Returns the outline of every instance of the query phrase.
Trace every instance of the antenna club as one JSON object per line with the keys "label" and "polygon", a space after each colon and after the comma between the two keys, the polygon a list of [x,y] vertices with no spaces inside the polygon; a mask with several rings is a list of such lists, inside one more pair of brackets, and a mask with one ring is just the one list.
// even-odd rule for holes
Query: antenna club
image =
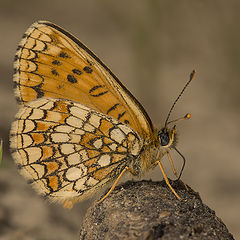
{"label": "antenna club", "polygon": [[191,114],[189,113],[188,113],[183,117],[186,119],[190,119],[191,118]]}
{"label": "antenna club", "polygon": [[195,69],[191,72],[190,77],[190,81],[192,81],[196,74],[197,73]]}

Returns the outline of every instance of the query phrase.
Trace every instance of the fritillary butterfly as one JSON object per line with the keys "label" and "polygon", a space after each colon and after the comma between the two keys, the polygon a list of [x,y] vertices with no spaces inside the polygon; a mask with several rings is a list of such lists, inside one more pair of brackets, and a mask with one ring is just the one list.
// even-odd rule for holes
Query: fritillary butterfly
{"label": "fritillary butterfly", "polygon": [[115,180],[114,187],[123,173],[128,170],[133,174],[138,176],[159,164],[164,175],[165,180],[176,196],[180,198],[170,185],[159,160],[175,146],[175,127],[167,128],[167,124],[160,130],[156,129],[142,106],[102,61],[75,37],[55,24],[45,21],[37,21],[27,30],[20,43],[15,57],[14,72],[15,95],[21,107],[12,126],[10,139],[13,157],[18,165],[20,172],[32,185],[39,193],[47,196],[52,200],[62,203],[66,207],[72,207],[74,203],[92,195],[100,187],[111,181]]}

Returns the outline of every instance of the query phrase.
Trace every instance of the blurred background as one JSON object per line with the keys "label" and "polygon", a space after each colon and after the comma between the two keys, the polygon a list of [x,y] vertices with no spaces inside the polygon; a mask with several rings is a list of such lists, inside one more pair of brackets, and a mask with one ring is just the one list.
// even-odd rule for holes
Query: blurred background
{"label": "blurred background", "polygon": [[[69,211],[56,204],[50,204],[37,195],[18,173],[8,150],[8,137],[10,126],[18,109],[12,89],[13,59],[18,44],[24,32],[36,20],[49,20],[61,26],[76,36],[102,59],[144,106],[156,126],[163,124],[171,105],[188,79],[190,73],[194,68],[198,72],[196,78],[190,85],[176,106],[171,118],[176,118],[190,112],[192,116],[191,120],[178,123],[179,140],[178,147],[187,160],[182,179],[195,190],[199,192],[205,204],[216,211],[217,216],[221,218],[236,239],[240,236],[240,172],[239,149],[240,137],[239,133],[240,73],[240,2],[236,0],[201,1],[133,0],[111,1],[103,0],[81,1],[43,0],[39,1],[15,0],[1,0],[0,5],[0,74],[1,87],[0,92],[0,137],[4,139],[3,158],[0,169],[0,239],[8,240],[21,239],[25,240],[32,239],[77,239],[84,214],[92,200],[77,204]],[[160,170],[156,168],[153,172],[146,175],[146,179],[162,180]],[[179,156],[173,152],[172,156],[179,171],[182,161]],[[173,177],[167,159],[162,160],[170,178]]]}

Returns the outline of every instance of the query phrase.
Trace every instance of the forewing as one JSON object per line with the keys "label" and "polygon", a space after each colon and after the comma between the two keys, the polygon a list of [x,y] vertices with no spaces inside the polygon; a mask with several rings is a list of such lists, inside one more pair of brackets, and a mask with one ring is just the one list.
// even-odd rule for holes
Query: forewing
{"label": "forewing", "polygon": [[83,104],[100,112],[111,116],[128,125],[146,139],[151,138],[153,133],[153,129],[151,121],[144,109],[141,105],[116,77],[89,49],[73,36],[61,28],[49,22],[41,21],[35,23],[26,31],[20,44],[15,59],[15,73],[14,78],[15,86],[15,92],[19,102],[25,104],[30,101],[43,97],[49,97],[67,99]]}
{"label": "forewing", "polygon": [[83,105],[66,100],[41,98],[27,104],[20,109],[12,126],[11,133],[11,147],[13,151],[13,157],[19,166],[21,174],[31,182],[35,189],[41,194],[47,195],[52,199],[63,203],[72,202],[83,199],[95,191],[100,186],[109,181],[114,180],[125,167],[128,166],[131,159],[137,159],[143,145],[141,138],[128,126],[113,118],[95,111]]}

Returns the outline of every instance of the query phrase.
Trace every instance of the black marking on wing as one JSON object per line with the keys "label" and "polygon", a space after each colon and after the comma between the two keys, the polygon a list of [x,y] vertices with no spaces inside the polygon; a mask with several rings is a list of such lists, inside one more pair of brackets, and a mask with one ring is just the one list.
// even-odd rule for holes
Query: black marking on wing
{"label": "black marking on wing", "polygon": [[67,77],[68,81],[72,83],[77,83],[77,79],[72,75],[68,74]]}
{"label": "black marking on wing", "polygon": [[20,55],[19,59],[25,59],[35,63],[34,59],[35,60],[39,58],[37,51],[36,53],[36,50],[28,49],[28,56],[24,57],[24,58],[21,56]]}
{"label": "black marking on wing", "polygon": [[74,74],[81,75],[82,73],[83,72],[78,69],[72,69],[72,71]]}
{"label": "black marking on wing", "polygon": [[[46,42],[40,39],[42,35],[41,33],[38,38],[33,37],[30,33],[30,35],[26,35],[26,41],[23,47],[24,49],[27,42],[27,39],[30,38],[32,38],[34,41],[34,45],[28,50],[32,50],[34,52],[36,51],[34,50],[37,45],[37,41],[41,42],[44,46],[42,50],[40,51],[44,51],[43,52],[47,50],[48,48],[48,46]],[[28,49],[27,47],[26,49]]]}
{"label": "black marking on wing", "polygon": [[116,109],[119,104],[120,103],[116,103],[116,104],[109,108],[107,112],[108,115],[111,111],[112,111]]}
{"label": "black marking on wing", "polygon": [[53,75],[58,76],[59,76],[59,74],[56,69],[52,69],[51,71]]}
{"label": "black marking on wing", "polygon": [[90,66],[92,66],[93,65],[91,61],[88,59],[86,59]]}
{"label": "black marking on wing", "polygon": [[97,93],[92,93],[94,92],[98,89],[100,88],[104,88],[106,86],[102,85],[97,85],[93,87],[89,90],[89,94],[93,97],[98,97],[103,95],[107,93],[108,91],[108,90]]}
{"label": "black marking on wing", "polygon": [[62,63],[58,60],[56,60],[52,61],[53,66],[54,65],[58,65],[59,67]]}
{"label": "black marking on wing", "polygon": [[14,57],[14,62],[18,60],[19,58],[18,54],[17,53]]}
{"label": "black marking on wing", "polygon": [[18,82],[14,80],[13,82],[13,86],[14,90],[18,85],[19,87],[19,82]]}
{"label": "black marking on wing", "polygon": [[91,94],[92,97],[98,97],[103,95],[109,92],[107,91],[103,91],[105,92],[101,92],[97,94]]}
{"label": "black marking on wing", "polygon": [[118,118],[116,119],[120,120],[121,116],[122,118],[126,112],[125,110],[124,112],[123,112],[119,114],[118,113]]}
{"label": "black marking on wing", "polygon": [[[18,45],[17,49],[15,50],[17,51],[23,48],[23,46],[22,45]],[[23,36],[22,39],[24,38]]]}
{"label": "black marking on wing", "polygon": [[97,89],[105,86],[101,85],[97,85],[93,87],[89,90],[89,93],[91,93]]}
{"label": "black marking on wing", "polygon": [[44,91],[42,91],[41,86],[43,84],[39,84],[39,85],[31,87],[33,89],[34,89],[37,94],[37,98],[42,98],[44,95]]}
{"label": "black marking on wing", "polygon": [[59,57],[64,58],[70,58],[70,56],[65,52],[60,52]]}
{"label": "black marking on wing", "polygon": [[13,69],[13,73],[15,76],[15,74],[20,72],[19,68],[17,67]]}
{"label": "black marking on wing", "polygon": [[90,67],[86,66],[82,69],[87,73],[92,73],[93,71]]}

